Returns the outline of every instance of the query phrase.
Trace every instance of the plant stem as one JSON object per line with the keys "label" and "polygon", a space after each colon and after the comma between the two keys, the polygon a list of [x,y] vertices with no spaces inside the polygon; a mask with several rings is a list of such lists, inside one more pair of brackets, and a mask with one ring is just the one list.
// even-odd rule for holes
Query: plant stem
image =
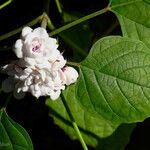
{"label": "plant stem", "polygon": [[112,9],[114,9],[118,7],[122,7],[128,5],[136,3],[135,4],[137,3],[135,2],[139,2],[139,0],[135,0],[133,1],[129,1],[122,3],[121,3],[111,6]]}
{"label": "plant stem", "polygon": [[100,10],[88,15],[81,18],[72,22],[57,29],[49,33],[50,36],[52,36],[59,33],[72,27],[78,24],[80,24],[80,23],[88,20],[95,17],[108,11],[109,10],[106,6],[106,8]]}
{"label": "plant stem", "polygon": [[63,94],[61,92],[61,95],[62,101],[65,107],[71,121],[73,126],[76,133],[79,138],[81,144],[84,150],[88,150],[88,149],[84,140],[77,125],[71,112],[67,103]]}
{"label": "plant stem", "polygon": [[62,14],[61,4],[60,4],[59,0],[55,0],[56,5],[59,13]]}
{"label": "plant stem", "polygon": [[50,0],[45,0],[44,3],[44,13],[45,11],[48,16],[49,14],[49,12]]}
{"label": "plant stem", "polygon": [[63,40],[64,38],[64,41],[68,42],[71,46],[75,48],[83,57],[87,56],[87,53],[81,49],[81,48],[77,46],[69,39],[65,37],[65,35],[60,34],[59,33],[72,27],[80,23],[92,18],[104,13],[108,11],[109,10],[107,6],[106,8],[103,9],[95,12],[89,15],[83,17],[70,23],[55,30],[54,29],[56,28],[51,24],[51,21],[49,17],[48,21],[49,19],[48,27],[52,30],[53,30],[55,31],[50,32],[49,35],[52,36],[56,34],[58,34],[62,37]]}
{"label": "plant stem", "polygon": [[25,25],[22,26],[10,32],[0,36],[0,41],[1,41],[14,35],[20,32],[21,32],[23,26],[32,26],[36,24],[37,23],[42,19],[43,15],[42,15],[38,17],[33,20]]}
{"label": "plant stem", "polygon": [[6,108],[10,100],[11,100],[12,94],[8,95],[8,96],[2,108]]}
{"label": "plant stem", "polygon": [[48,21],[46,13],[43,13],[43,17],[41,23],[41,27],[42,27],[46,29],[47,23]]}
{"label": "plant stem", "polygon": [[79,47],[81,46],[79,46],[75,43],[68,37],[64,34],[60,33],[59,32],[59,36],[60,36],[66,44],[67,42],[69,46],[78,52],[81,56],[86,57],[88,53],[81,48]]}
{"label": "plant stem", "polygon": [[49,29],[54,30],[55,28],[55,27],[52,22],[50,18],[47,16],[48,19],[47,22],[48,20],[47,24],[49,28]]}
{"label": "plant stem", "polygon": [[71,62],[67,61],[67,65],[75,66],[76,67],[80,67],[80,64],[75,62]]}
{"label": "plant stem", "polygon": [[0,11],[2,9],[11,3],[13,0],[9,0],[5,2],[1,5],[0,6]]}
{"label": "plant stem", "polygon": [[[71,40],[66,36],[64,35],[66,34],[61,34],[60,32],[59,36],[63,39],[63,41],[67,43],[79,53],[80,55],[84,57],[87,56],[87,53],[83,50]],[[48,25],[49,29],[54,30],[55,28],[55,27],[52,23],[49,17],[48,20]]]}
{"label": "plant stem", "polygon": [[44,11],[42,20],[41,25],[41,27],[45,28],[45,30],[48,22],[48,16],[46,15],[49,15],[49,10],[50,0],[44,0]]}

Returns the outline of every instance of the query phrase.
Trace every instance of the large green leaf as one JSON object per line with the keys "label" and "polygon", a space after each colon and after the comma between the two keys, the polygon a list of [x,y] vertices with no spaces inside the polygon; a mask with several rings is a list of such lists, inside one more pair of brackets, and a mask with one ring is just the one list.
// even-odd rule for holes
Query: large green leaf
{"label": "large green leaf", "polygon": [[22,127],[11,119],[9,117],[3,108],[2,110],[1,108],[0,113],[0,149],[5,150],[33,150],[33,148],[31,140],[28,134],[23,127]]}
{"label": "large green leaf", "polygon": [[[64,92],[67,103],[73,115],[76,122],[79,126],[83,134],[85,140],[88,144],[93,146],[97,145],[97,142],[93,136],[94,135],[98,137],[106,137],[110,135],[118,126],[118,124],[114,124],[100,116],[93,115],[81,107],[81,106],[78,102],[75,97],[75,85],[73,85],[68,88]],[[61,98],[60,98],[56,101],[52,101],[49,99],[47,99],[46,104],[50,109],[50,116],[51,114],[54,118],[56,123],[57,124],[64,129],[64,131],[68,133],[69,134],[71,138],[75,139],[76,138],[76,134],[72,130],[72,125],[70,121],[69,117],[63,104]]]}
{"label": "large green leaf", "polygon": [[111,10],[117,14],[121,14],[119,15],[124,16],[129,19],[140,24],[144,25],[146,27],[150,28],[150,0],[111,0],[111,4],[110,6]]}
{"label": "large green leaf", "polygon": [[[80,128],[80,130],[86,143],[94,147],[98,150],[100,149],[107,150],[111,150],[109,149],[116,150],[123,150],[123,147],[128,143],[130,134],[132,131],[134,127],[134,125],[124,125],[119,127],[110,137],[106,138],[101,138],[109,135],[116,129],[117,125],[113,125],[110,121],[104,119],[104,118],[96,116],[91,114],[80,106],[74,95],[75,93],[75,85],[73,85],[68,88],[67,89],[64,93],[67,103],[71,111],[71,112],[74,117],[76,122]],[[56,124],[62,128],[72,139],[77,139],[76,133],[75,133],[65,108],[62,102],[61,98],[56,101],[52,101],[49,99],[47,99],[46,104],[48,106],[49,110],[49,115],[53,117]]]}
{"label": "large green leaf", "polygon": [[88,56],[80,65],[80,77],[76,86],[76,95],[77,99],[81,104],[89,113],[97,115],[111,121],[113,123],[118,123],[116,124],[124,123],[128,123],[142,121],[146,118],[150,116],[150,74],[150,51],[142,42],[122,37],[107,37],[97,41],[92,48]]}

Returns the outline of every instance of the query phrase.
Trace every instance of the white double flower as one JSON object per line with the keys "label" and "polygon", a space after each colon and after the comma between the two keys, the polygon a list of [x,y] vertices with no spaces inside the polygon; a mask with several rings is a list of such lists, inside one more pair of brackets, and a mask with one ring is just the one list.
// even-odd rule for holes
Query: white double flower
{"label": "white double flower", "polygon": [[10,76],[2,83],[2,88],[5,92],[9,92],[13,90],[16,98],[20,98],[25,95],[23,94],[26,92],[30,92],[34,96],[38,98],[41,96],[50,96],[51,100],[56,100],[59,96],[61,92],[61,90],[65,90],[65,85],[69,85],[75,82],[77,82],[76,81],[78,77],[78,73],[74,68],[66,66],[66,61],[58,49],[57,50],[58,46],[56,39],[49,37],[48,33],[47,32],[44,28],[39,27],[33,30],[29,27],[24,27],[22,31],[21,37],[22,38],[17,40],[14,47],[14,51],[16,55],[19,59],[3,67],[3,71],[7,73]]}

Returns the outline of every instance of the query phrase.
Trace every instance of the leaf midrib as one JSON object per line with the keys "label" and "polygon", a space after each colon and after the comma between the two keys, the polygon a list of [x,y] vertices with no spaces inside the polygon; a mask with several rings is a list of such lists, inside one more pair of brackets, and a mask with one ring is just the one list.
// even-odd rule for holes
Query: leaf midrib
{"label": "leaf midrib", "polygon": [[115,5],[112,5],[110,8],[112,9],[124,6],[133,4],[134,3],[138,2],[142,2],[142,1],[146,3],[145,1],[141,0],[135,0],[135,1],[123,3]]}
{"label": "leaf midrib", "polygon": [[150,88],[149,86],[138,84],[140,83],[136,83],[126,79],[121,78],[121,77],[110,74],[107,72],[103,72],[99,70],[95,70],[83,65],[79,66],[82,68],[83,67],[90,69],[90,70],[98,72],[104,75],[109,76],[112,78],[118,79],[123,81],[128,82],[132,84],[134,84],[141,87]]}

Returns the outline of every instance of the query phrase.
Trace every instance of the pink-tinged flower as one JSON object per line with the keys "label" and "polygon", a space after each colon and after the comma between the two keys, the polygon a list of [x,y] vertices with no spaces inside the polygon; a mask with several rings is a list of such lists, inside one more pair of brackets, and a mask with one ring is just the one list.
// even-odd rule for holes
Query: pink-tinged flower
{"label": "pink-tinged flower", "polygon": [[49,37],[49,36],[45,29],[41,27],[39,27],[33,30],[29,27],[24,27],[22,31],[22,35],[20,40],[19,38],[16,42],[14,47],[14,51],[17,57],[20,58],[26,57],[33,58],[41,58],[41,57],[54,59],[59,55],[59,51],[57,49],[58,47],[57,40],[53,38]]}
{"label": "pink-tinged flower", "polygon": [[10,64],[6,65],[2,68],[3,72],[4,72],[9,75],[8,79],[5,80],[2,85],[2,89],[6,92],[9,92],[14,91],[14,96],[18,99],[23,97],[25,93],[25,92],[29,92],[38,99],[41,96],[50,96],[51,100],[56,100],[60,95],[61,94],[61,90],[65,90],[65,85],[69,85],[75,82],[77,82],[76,81],[78,77],[78,73],[74,68],[66,66],[66,61],[62,55],[63,54],[58,51],[58,45],[56,39],[52,38],[49,37],[45,29],[40,27],[33,30],[29,27],[24,27],[22,31],[21,39],[17,40],[14,47],[14,51],[17,56],[20,59],[15,61]]}

